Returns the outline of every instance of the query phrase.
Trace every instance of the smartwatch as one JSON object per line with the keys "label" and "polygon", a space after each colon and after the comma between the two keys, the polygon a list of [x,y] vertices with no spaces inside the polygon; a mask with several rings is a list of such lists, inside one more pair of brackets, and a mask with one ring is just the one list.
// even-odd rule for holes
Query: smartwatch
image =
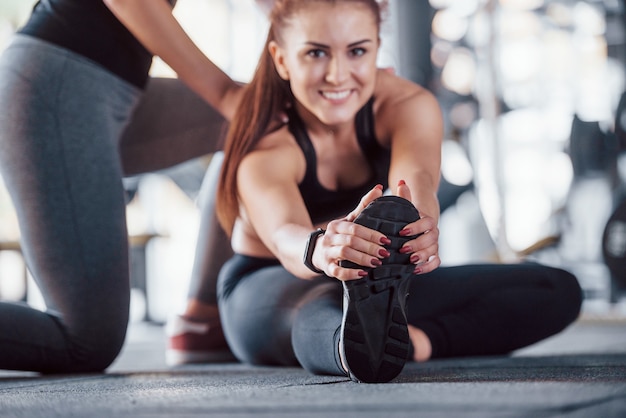
{"label": "smartwatch", "polygon": [[313,265],[312,260],[313,253],[316,245],[317,239],[326,232],[323,228],[318,228],[309,235],[306,246],[303,259],[304,265],[312,271],[318,274],[324,274],[324,271],[317,268]]}

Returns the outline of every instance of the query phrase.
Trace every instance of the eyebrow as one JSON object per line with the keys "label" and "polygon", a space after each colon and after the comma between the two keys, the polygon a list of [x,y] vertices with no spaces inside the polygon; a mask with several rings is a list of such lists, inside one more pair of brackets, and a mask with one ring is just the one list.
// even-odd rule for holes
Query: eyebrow
{"label": "eyebrow", "polygon": [[[365,43],[373,42],[369,39],[362,39],[364,40],[357,41],[349,44],[347,48],[351,48]],[[324,44],[311,41],[305,42],[305,44],[308,45],[320,48],[329,48],[329,46]]]}

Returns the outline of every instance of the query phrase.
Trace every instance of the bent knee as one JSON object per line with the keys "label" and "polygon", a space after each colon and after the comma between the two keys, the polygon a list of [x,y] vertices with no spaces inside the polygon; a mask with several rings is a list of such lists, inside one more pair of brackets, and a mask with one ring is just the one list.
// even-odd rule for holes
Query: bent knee
{"label": "bent knee", "polygon": [[115,327],[109,326],[107,330],[97,329],[89,329],[88,331],[71,333],[73,332],[68,331],[68,339],[64,364],[59,364],[48,370],[44,370],[44,373],[97,373],[102,372],[110,366],[120,353],[124,343],[126,334],[126,324]]}
{"label": "bent knee", "polygon": [[298,366],[298,363],[293,353],[293,349],[288,341],[277,341],[270,338],[264,341],[254,341],[246,338],[242,338],[229,344],[231,350],[237,359],[243,363],[254,365],[277,366]]}

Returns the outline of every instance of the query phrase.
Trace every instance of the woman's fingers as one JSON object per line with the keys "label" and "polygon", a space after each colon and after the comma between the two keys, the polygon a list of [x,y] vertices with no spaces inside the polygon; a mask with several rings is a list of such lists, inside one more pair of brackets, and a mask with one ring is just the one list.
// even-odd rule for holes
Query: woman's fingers
{"label": "woman's fingers", "polygon": [[412,235],[419,234],[415,239],[408,241],[401,247],[399,251],[405,254],[410,254],[410,262],[416,265],[415,273],[418,274],[428,272],[437,268],[440,264],[440,260],[438,254],[438,243],[439,231],[432,218],[426,217],[412,224],[408,225],[406,229],[413,231],[420,231],[422,232],[409,233],[405,235]]}
{"label": "woman's fingers", "polygon": [[367,205],[379,197],[383,195],[383,185],[378,184],[365,195],[361,199],[359,203],[355,209],[346,216],[345,220],[352,222],[361,212]]}
{"label": "woman's fingers", "polygon": [[409,201],[412,201],[411,197],[411,193],[409,188],[407,184],[406,184],[404,180],[400,180],[397,187],[396,191],[396,195],[405,199]]}
{"label": "woman's fingers", "polygon": [[328,265],[328,269],[324,271],[329,277],[333,277],[337,279],[342,281],[357,280],[367,275],[367,271],[360,269],[355,269],[342,267],[337,264]]}
{"label": "woman's fingers", "polygon": [[420,214],[420,218],[416,221],[408,224],[398,233],[402,236],[406,236],[419,235],[424,234],[432,230],[437,229],[437,225],[435,219],[425,214]]}
{"label": "woman's fingers", "polygon": [[432,254],[427,260],[422,263],[417,264],[414,270],[414,274],[424,274],[432,271],[439,267],[441,263],[441,261],[438,254]]}
{"label": "woman's fingers", "polygon": [[325,273],[341,280],[357,279],[366,273],[358,268],[340,267],[340,261],[347,261],[363,267],[376,267],[382,264],[381,260],[390,255],[385,246],[391,242],[384,234],[361,225],[343,219],[332,221],[328,224],[326,232],[317,244],[323,247],[324,264],[326,264]]}
{"label": "woman's fingers", "polygon": [[334,258],[351,261],[364,266],[370,266],[370,264],[364,262],[363,256],[376,257],[380,258],[388,256],[388,252],[384,246],[389,244],[390,240],[383,234],[377,231],[355,223],[343,220],[338,220],[328,224],[326,235],[327,244],[332,247],[331,254]]}

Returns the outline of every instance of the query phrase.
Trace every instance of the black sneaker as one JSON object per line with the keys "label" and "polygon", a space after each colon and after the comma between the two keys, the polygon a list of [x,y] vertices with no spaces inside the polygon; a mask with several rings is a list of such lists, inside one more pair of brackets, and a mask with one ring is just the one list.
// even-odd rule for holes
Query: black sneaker
{"label": "black sneaker", "polygon": [[343,316],[340,345],[341,355],[351,379],[356,382],[373,383],[389,382],[401,372],[409,355],[409,338],[406,315],[406,300],[409,282],[415,267],[410,261],[410,254],[402,254],[398,251],[406,241],[413,239],[417,236],[400,236],[399,231],[406,225],[419,219],[419,214],[411,202],[396,196],[383,196],[370,203],[353,222],[384,233],[392,241],[386,248],[392,255],[382,260],[382,266],[374,268],[359,266],[351,262],[341,261],[342,267],[363,269],[369,273],[365,278],[343,282],[344,290]]}

